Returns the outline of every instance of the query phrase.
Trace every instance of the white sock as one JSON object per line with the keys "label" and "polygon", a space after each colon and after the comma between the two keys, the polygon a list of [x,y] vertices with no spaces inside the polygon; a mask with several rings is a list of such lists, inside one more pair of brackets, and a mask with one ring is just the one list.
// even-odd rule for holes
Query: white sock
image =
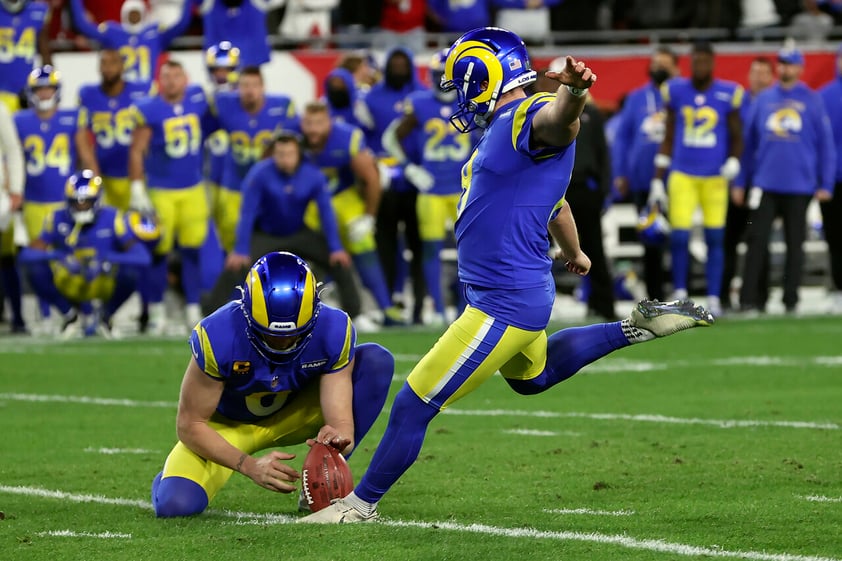
{"label": "white sock", "polygon": [[633,325],[630,318],[627,318],[621,321],[621,328],[629,343],[633,344],[645,342],[657,338],[651,331],[637,327],[638,326]]}
{"label": "white sock", "polygon": [[371,503],[364,501],[355,495],[356,494],[352,491],[349,495],[344,498],[344,502],[358,511],[366,517],[370,516],[376,511],[377,503]]}

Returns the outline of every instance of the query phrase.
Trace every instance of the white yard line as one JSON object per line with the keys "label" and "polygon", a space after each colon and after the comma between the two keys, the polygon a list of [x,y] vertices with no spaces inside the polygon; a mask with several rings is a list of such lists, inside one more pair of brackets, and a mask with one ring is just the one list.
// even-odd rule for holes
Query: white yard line
{"label": "white yard line", "polygon": [[443,414],[486,417],[505,416],[547,418],[584,418],[596,420],[618,420],[667,424],[706,425],[722,428],[778,427],[787,428],[829,430],[840,430],[840,425],[833,423],[825,423],[798,421],[777,421],[691,418],[672,417],[655,414],[629,414],[540,411],[512,410],[474,410],[444,409]]}
{"label": "white yard line", "polygon": [[[712,419],[673,417],[656,414],[591,413],[583,412],[535,411],[494,409],[488,410],[466,410],[444,409],[443,414],[468,416],[491,417],[509,416],[518,417],[551,418],[584,418],[596,420],[611,421],[616,420],[665,424],[706,425],[721,428],[739,428],[772,427],[823,430],[839,430],[842,426],[835,423],[825,422],[791,421],[778,420],[774,421],[743,419]],[[19,401],[39,403],[69,403],[89,405],[117,406],[137,408],[175,408],[178,403],[163,401],[144,401],[114,398],[103,398],[87,396],[74,396],[10,393],[0,393],[0,401]]]}
{"label": "white yard line", "polygon": [[630,516],[635,514],[635,511],[629,510],[606,511],[602,510],[596,510],[585,508],[578,508],[576,509],[541,509],[545,513],[551,514],[574,515],[584,515],[607,516]]}
{"label": "white yard line", "polygon": [[[565,531],[547,531],[528,528],[508,528],[479,524],[462,524],[450,521],[426,522],[383,519],[380,524],[392,527],[432,529],[500,537],[542,539],[604,544],[639,550],[644,550],[691,557],[707,556],[725,558],[748,559],[754,561],[842,561],[842,559],[798,554],[732,550],[726,550],[716,546],[697,546],[651,539],[638,539],[629,536]],[[152,507],[147,501],[106,497],[95,495],[75,494],[30,487],[0,485],[0,492],[57,499],[71,502],[94,503],[140,507],[148,510]],[[209,511],[209,513],[235,518],[239,524],[289,524],[297,521],[299,517],[257,513],[222,511]]]}
{"label": "white yard line", "polygon": [[138,448],[113,448],[101,447],[97,448],[91,447],[86,447],[83,452],[103,454],[104,455],[133,454],[156,454],[160,451]]}
{"label": "white yard line", "polygon": [[131,539],[133,535],[124,533],[110,532],[93,533],[87,532],[78,532],[70,530],[53,530],[35,534],[41,537],[64,537],[87,538],[109,539],[113,539],[117,538],[122,539]]}
{"label": "white yard line", "polygon": [[582,433],[570,431],[550,431],[527,429],[508,429],[501,432],[508,434],[528,436],[581,436]]}
{"label": "white yard line", "polygon": [[802,499],[812,502],[835,503],[842,503],[842,497],[830,497],[818,495],[810,495],[808,496],[801,496]]}

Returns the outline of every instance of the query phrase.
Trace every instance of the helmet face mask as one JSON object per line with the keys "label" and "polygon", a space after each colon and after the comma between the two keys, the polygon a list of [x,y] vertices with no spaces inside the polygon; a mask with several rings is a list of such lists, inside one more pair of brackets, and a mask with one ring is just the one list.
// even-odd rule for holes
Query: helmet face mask
{"label": "helmet face mask", "polygon": [[228,41],[223,41],[210,47],[205,53],[206,65],[212,83],[216,88],[225,90],[229,89],[233,90],[236,84],[236,72],[239,67],[240,61],[240,50]]}
{"label": "helmet face mask", "polygon": [[488,124],[500,95],[535,81],[537,74],[532,70],[525,44],[516,34],[500,28],[486,27],[467,32],[455,42],[448,52],[441,84],[444,91],[456,90],[458,109],[451,117],[451,122],[456,129],[463,133]]}
{"label": "helmet face mask", "polygon": [[102,190],[102,180],[90,170],[84,170],[70,176],[66,184],[65,193],[69,213],[76,224],[85,225],[93,223],[99,210]]}
{"label": "helmet face mask", "polygon": [[247,334],[250,341],[261,356],[274,363],[287,363],[300,356],[310,339],[322,305],[317,295],[315,277],[305,262],[293,254],[285,252],[273,252],[260,258],[248,272],[242,291],[241,307],[247,322]]}
{"label": "helmet face mask", "polygon": [[[56,108],[60,100],[61,92],[61,78],[60,73],[51,66],[47,65],[33,69],[27,78],[26,93],[27,100],[31,106],[40,112],[50,111]],[[47,89],[51,89],[52,93],[47,97],[41,97],[40,92]]]}

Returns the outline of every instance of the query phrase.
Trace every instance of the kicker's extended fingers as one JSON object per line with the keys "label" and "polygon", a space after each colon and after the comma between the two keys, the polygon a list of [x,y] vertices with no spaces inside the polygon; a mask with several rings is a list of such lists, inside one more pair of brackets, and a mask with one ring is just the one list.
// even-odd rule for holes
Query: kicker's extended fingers
{"label": "kicker's extended fingers", "polygon": [[269,478],[264,484],[265,488],[278,492],[285,493],[289,493],[297,490],[297,486],[286,483],[276,478]]}
{"label": "kicker's extended fingers", "polygon": [[275,473],[272,473],[274,477],[287,481],[295,481],[299,479],[300,475],[295,469],[288,465],[282,463],[276,462],[273,467],[275,468]]}

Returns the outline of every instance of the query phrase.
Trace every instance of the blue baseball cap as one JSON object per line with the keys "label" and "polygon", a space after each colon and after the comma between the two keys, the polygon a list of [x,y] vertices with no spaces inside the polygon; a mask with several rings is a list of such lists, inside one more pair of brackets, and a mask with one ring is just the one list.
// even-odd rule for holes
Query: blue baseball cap
{"label": "blue baseball cap", "polygon": [[786,64],[804,65],[804,57],[801,51],[795,48],[783,48],[778,53],[777,58],[778,62]]}

